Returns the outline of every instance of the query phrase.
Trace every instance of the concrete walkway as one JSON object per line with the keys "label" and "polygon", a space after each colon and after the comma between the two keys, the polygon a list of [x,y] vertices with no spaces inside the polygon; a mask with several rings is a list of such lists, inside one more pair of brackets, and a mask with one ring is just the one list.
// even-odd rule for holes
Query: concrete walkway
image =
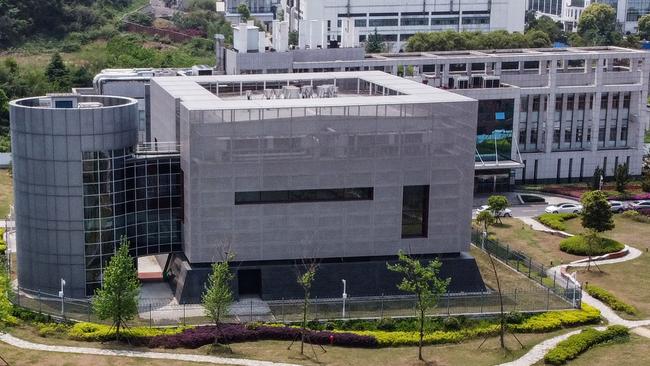
{"label": "concrete walkway", "polygon": [[209,363],[220,365],[262,366],[299,366],[292,364],[245,359],[230,358],[202,355],[182,354],[170,353],[117,350],[82,347],[58,346],[34,343],[17,338],[9,334],[3,333],[0,336],[0,341],[18,348],[39,351],[69,353],[105,356],[113,356],[137,358],[174,360],[180,361]]}
{"label": "concrete walkway", "polygon": [[516,217],[534,230],[543,232],[564,237],[569,237],[573,236],[572,234],[557,230],[551,228],[544,225],[540,222],[532,217]]}

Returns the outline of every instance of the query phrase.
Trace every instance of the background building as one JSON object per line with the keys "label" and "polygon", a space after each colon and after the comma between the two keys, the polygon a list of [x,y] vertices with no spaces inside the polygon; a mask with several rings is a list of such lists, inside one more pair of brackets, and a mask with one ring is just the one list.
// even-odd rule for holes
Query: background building
{"label": "background building", "polygon": [[229,74],[258,74],[272,72],[298,73],[378,70],[422,82],[479,100],[478,131],[476,138],[476,191],[504,190],[516,183],[542,183],[579,181],[591,176],[596,167],[604,168],[610,178],[618,165],[628,161],[632,175],[641,175],[643,148],[643,137],[648,124],[646,105],[649,70],[648,52],[614,47],[582,48],[492,50],[378,54],[366,54],[362,48],[339,48],[308,50],[291,50],[284,52],[241,53],[231,49],[225,50],[225,71]]}
{"label": "background building", "polygon": [[566,31],[573,31],[577,30],[577,24],[581,13],[592,3],[603,3],[611,5],[616,12],[616,17],[619,29],[624,33],[638,33],[638,19],[642,16],[650,13],[650,0],[528,0],[528,10],[536,11],[540,15],[546,15],[556,20],[564,23]]}
{"label": "background building", "polygon": [[417,32],[444,30],[465,31],[487,31],[502,30],[523,32],[524,28],[526,4],[523,0],[467,0],[463,1],[445,0],[408,0],[399,2],[386,0],[334,0],[330,1],[312,0],[283,0],[284,20],[289,21],[291,30],[300,30],[303,23],[317,22],[318,31],[324,33],[326,40],[341,39],[342,22],[347,18],[352,18],[358,33],[359,41],[364,42],[369,34],[373,33],[376,28],[394,52],[400,49],[408,38]]}

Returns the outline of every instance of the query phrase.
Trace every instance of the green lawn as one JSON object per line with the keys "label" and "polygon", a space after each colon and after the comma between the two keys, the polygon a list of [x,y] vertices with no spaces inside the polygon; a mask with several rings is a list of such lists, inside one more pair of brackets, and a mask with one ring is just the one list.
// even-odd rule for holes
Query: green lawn
{"label": "green lawn", "polygon": [[559,243],[564,238],[533,230],[521,221],[513,218],[502,218],[503,224],[490,227],[490,237],[497,239],[503,245],[508,245],[512,249],[523,253],[540,263],[545,265],[566,263],[582,258],[561,251]]}
{"label": "green lawn", "polygon": [[11,203],[12,205],[14,200],[13,193],[13,181],[10,175],[8,170],[2,169],[0,172],[0,219],[4,219],[9,213]]}
{"label": "green lawn", "polygon": [[[615,228],[611,231],[605,232],[602,235],[620,242],[637,248],[643,250],[650,249],[650,227],[650,223],[645,223],[639,222],[626,218],[620,214],[615,214],[614,217]],[[582,233],[585,231],[582,227],[580,218],[565,221],[567,228],[567,232],[574,234]]]}
{"label": "green lawn", "polygon": [[[611,231],[603,233],[603,236],[608,237],[642,250],[642,256],[634,260],[618,264],[600,266],[602,272],[593,269],[589,272],[584,269],[579,269],[577,278],[581,283],[588,282],[607,290],[623,301],[638,308],[640,314],[635,317],[623,313],[619,313],[622,317],[634,319],[650,317],[650,282],[648,278],[650,271],[650,254],[645,251],[650,249],[650,224],[638,222],[624,217],[619,214],[614,215],[615,228]],[[576,234],[584,232],[579,218],[566,221],[568,232]]]}

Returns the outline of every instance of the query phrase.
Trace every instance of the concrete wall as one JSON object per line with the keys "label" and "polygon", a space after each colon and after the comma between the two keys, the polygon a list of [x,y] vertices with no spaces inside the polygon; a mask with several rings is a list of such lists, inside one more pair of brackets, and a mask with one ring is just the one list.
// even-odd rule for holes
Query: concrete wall
{"label": "concrete wall", "polygon": [[79,101],[98,101],[104,103],[104,107],[88,109],[61,109],[32,107],[34,98],[10,102],[11,134],[13,151],[13,170],[17,234],[18,282],[21,287],[57,294],[61,277],[67,281],[65,296],[81,297],[85,295],[84,225],[82,173],[82,152],[111,150],[134,146],[137,142],[137,101],[127,98],[103,97],[79,97]]}
{"label": "concrete wall", "polygon": [[[219,245],[226,244],[236,253],[238,261],[371,256],[395,255],[400,248],[416,253],[456,253],[468,250],[470,214],[467,208],[471,205],[477,106],[475,101],[423,104],[417,107],[429,111],[426,117],[401,118],[327,116],[225,123],[214,120],[215,113],[198,111],[181,111],[181,161],[185,182],[185,252],[190,262],[206,262],[219,258]],[[369,201],[245,205],[234,205],[234,193],[238,191],[337,188],[374,186],[374,199]],[[401,239],[402,189],[404,185],[430,185],[429,238]],[[274,144],[281,141],[266,140],[270,135],[277,139],[295,138],[294,150],[284,153],[269,152],[262,150],[239,152],[234,148],[240,144]]]}
{"label": "concrete wall", "polygon": [[155,83],[151,83],[150,88],[150,106],[151,120],[150,131],[151,141],[166,142],[175,142],[179,141],[179,137],[177,133],[178,126],[176,120],[177,110],[179,102],[169,95],[165,90]]}

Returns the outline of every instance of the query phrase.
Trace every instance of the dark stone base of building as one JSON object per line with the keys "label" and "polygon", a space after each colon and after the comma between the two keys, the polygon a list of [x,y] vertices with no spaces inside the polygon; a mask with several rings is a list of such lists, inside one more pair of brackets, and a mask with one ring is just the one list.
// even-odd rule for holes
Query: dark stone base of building
{"label": "dark stone base of building", "polygon": [[[347,293],[351,297],[390,295],[405,295],[395,287],[402,279],[401,275],[388,270],[386,264],[395,262],[397,257],[373,257],[367,258],[322,259],[318,261],[318,268],[311,292],[313,298],[337,298],[342,296],[342,278],[347,281]],[[243,296],[258,296],[264,300],[298,299],[303,297],[303,291],[296,281],[297,275],[304,271],[302,261],[274,261],[270,262],[238,262],[231,265],[235,275],[231,286],[236,298]],[[192,264],[181,254],[176,254],[171,258],[169,268],[172,274],[170,281],[176,297],[180,303],[196,303],[200,301],[204,286],[211,269],[209,264]],[[472,292],[481,292],[486,289],[474,258],[467,253],[442,255],[441,278],[451,278],[449,289],[451,293]],[[437,256],[419,256],[423,260],[433,259]]]}

